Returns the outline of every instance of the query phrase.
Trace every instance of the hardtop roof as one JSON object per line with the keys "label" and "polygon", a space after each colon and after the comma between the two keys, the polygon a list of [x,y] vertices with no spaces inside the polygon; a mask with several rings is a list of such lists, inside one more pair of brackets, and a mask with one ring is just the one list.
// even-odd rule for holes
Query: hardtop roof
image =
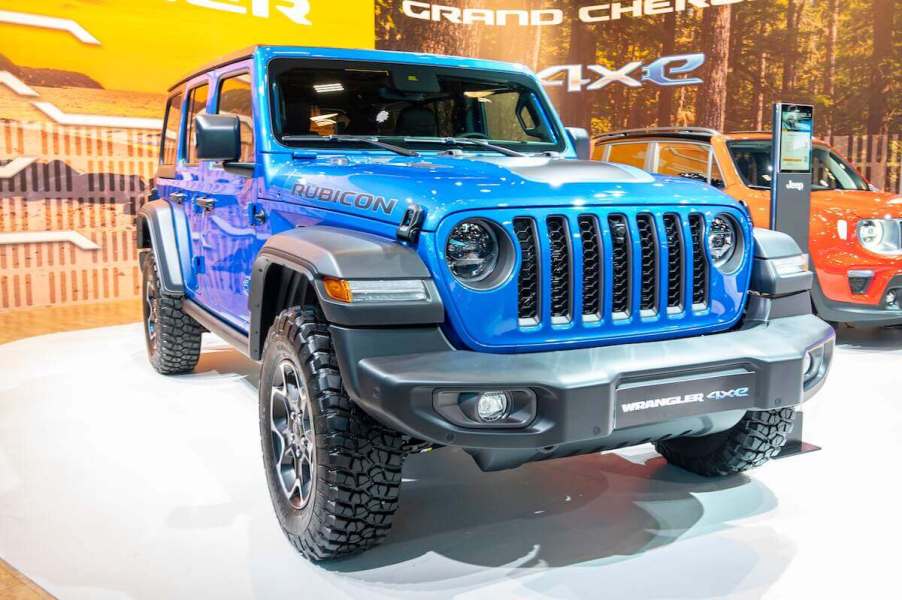
{"label": "hardtop roof", "polygon": [[325,60],[345,60],[350,61],[394,63],[479,69],[532,74],[531,70],[524,65],[492,60],[409,52],[378,50],[274,45],[257,45],[233,52],[192,71],[177,81],[168,88],[169,93],[192,78],[236,62],[253,58],[261,62],[266,62],[274,58],[303,58]]}

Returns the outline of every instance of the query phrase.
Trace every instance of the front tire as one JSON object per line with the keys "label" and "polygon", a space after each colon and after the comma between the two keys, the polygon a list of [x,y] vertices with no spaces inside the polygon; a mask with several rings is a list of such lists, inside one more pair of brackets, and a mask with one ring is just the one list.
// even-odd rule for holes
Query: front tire
{"label": "front tire", "polygon": [[380,425],[350,400],[343,387],[328,327],[319,309],[294,307],[278,315],[269,331],[263,353],[259,391],[259,417],[264,467],[272,503],[280,525],[288,538],[298,551],[312,560],[328,559],[365,550],[381,542],[388,534],[398,503],[406,437]]}
{"label": "front tire", "polygon": [[689,437],[660,441],[655,444],[656,449],[669,463],[700,475],[711,477],[729,475],[760,466],[776,456],[784,446],[793,427],[793,408],[784,408],[768,411],[750,411],[732,428],[722,432],[700,437]]}
{"label": "front tire", "polygon": [[195,320],[183,311],[181,298],[167,296],[163,294],[160,284],[158,270],[153,252],[147,251],[141,253],[143,314],[146,345],[150,363],[159,373],[167,375],[191,372],[197,364],[200,354],[203,329]]}

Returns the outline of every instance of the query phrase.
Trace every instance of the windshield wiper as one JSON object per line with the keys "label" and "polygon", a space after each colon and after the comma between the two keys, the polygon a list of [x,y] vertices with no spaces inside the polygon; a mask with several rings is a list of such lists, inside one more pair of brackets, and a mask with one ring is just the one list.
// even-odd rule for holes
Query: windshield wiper
{"label": "windshield wiper", "polygon": [[409,157],[416,157],[420,154],[415,151],[381,141],[377,138],[372,136],[359,136],[337,135],[320,136],[316,135],[288,135],[281,138],[283,141],[294,142],[328,142],[357,143],[366,144],[396,153],[397,154]]}
{"label": "windshield wiper", "polygon": [[518,157],[527,156],[520,152],[501,146],[490,143],[484,140],[471,138],[446,137],[441,140],[443,144],[450,145],[474,145],[503,154],[507,156]]}
{"label": "windshield wiper", "polygon": [[406,143],[435,144],[441,144],[449,146],[466,146],[464,145],[476,146],[512,157],[521,157],[526,155],[508,148],[490,143],[483,140],[470,138],[450,137],[405,137],[401,139]]}

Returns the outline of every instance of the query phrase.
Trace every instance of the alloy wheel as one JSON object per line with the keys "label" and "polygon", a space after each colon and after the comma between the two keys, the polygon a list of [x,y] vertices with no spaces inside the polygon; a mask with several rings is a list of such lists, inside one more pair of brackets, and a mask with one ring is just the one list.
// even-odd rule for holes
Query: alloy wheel
{"label": "alloy wheel", "polygon": [[295,509],[302,509],[312,496],[316,472],[316,456],[315,433],[309,395],[293,362],[287,359],[282,361],[274,371],[271,383],[270,410],[270,426],[272,438],[272,462],[276,477],[288,503]]}

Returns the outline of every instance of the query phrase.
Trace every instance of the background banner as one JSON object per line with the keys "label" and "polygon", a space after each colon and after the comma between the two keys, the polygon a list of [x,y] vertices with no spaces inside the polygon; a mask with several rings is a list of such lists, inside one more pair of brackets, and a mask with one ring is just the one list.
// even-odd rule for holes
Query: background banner
{"label": "background banner", "polygon": [[695,125],[730,131],[770,129],[771,104],[777,101],[815,104],[816,134],[827,139],[859,167],[876,186],[898,191],[902,125],[902,19],[897,0],[627,0],[612,2],[577,0],[376,0],[376,44],[377,48],[482,57],[524,63],[539,74],[567,124],[587,128],[594,134],[628,128]]}
{"label": "background banner", "polygon": [[899,192],[902,155],[902,20],[896,0],[629,0],[619,2],[584,0],[348,0],[340,3],[317,0],[0,0],[0,312],[42,305],[66,305],[136,299],[140,283],[134,247],[134,214],[148,193],[156,162],[165,88],[184,73],[229,52],[261,42],[421,51],[523,62],[539,74],[568,124],[587,127],[594,133],[632,127],[701,125],[730,131],[769,128],[770,103],[777,100],[815,104],[816,134],[826,138],[878,187]]}
{"label": "background banner", "polygon": [[185,74],[221,56],[259,42],[373,48],[373,0],[348,0],[336,11],[337,3],[313,0],[0,0],[0,312],[42,305],[65,305],[135,299],[141,287],[134,241],[134,214],[147,197],[157,161],[160,123],[167,87]]}

